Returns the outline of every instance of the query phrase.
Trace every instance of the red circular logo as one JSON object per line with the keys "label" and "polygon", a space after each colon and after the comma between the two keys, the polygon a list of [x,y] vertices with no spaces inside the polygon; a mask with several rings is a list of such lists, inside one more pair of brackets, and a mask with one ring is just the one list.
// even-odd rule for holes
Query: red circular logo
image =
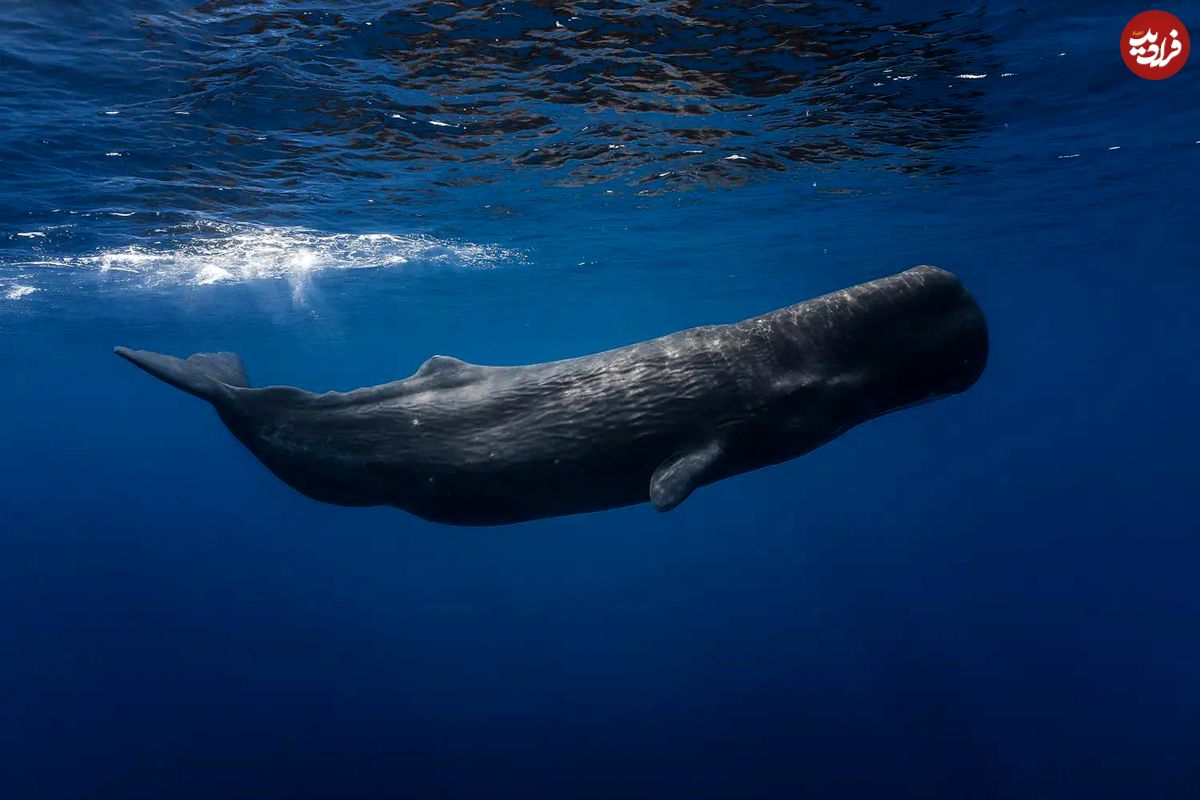
{"label": "red circular logo", "polygon": [[1139,13],[1125,26],[1120,43],[1122,57],[1126,65],[1135,74],[1144,79],[1157,80],[1169,78],[1179,72],[1187,60],[1190,49],[1190,41],[1187,29],[1178,18],[1167,12],[1155,10]]}

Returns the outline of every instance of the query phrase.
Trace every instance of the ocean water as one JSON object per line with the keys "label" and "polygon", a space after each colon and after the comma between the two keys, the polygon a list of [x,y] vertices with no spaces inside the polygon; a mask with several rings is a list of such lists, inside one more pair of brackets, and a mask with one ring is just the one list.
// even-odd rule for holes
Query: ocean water
{"label": "ocean water", "polygon": [[[1121,64],[1117,39],[1139,6],[1113,2],[986,3],[448,2],[0,1],[0,798],[24,798],[1200,798],[1200,522],[1196,502],[1200,344],[1196,242],[1200,169],[1200,62],[1166,81],[1141,81]],[[404,377],[435,352],[487,364],[520,364],[590,353],[698,324],[732,321],[925,262],[956,272],[988,315],[993,354],[982,380],[965,394],[872,421],[802,459],[705,487],[668,515],[644,506],[497,528],[440,527],[395,510],[318,505],[280,484],[231,437],[203,403],[152,380],[110,354],[115,344],[179,354],[226,348],[242,354],[253,382],[345,389]],[[1168,9],[1200,32],[1200,3],[1180,1]]]}

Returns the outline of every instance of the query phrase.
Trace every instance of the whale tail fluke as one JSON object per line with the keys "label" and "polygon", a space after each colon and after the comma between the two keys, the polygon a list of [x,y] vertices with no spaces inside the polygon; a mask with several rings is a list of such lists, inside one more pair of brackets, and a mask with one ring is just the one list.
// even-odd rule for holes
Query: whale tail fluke
{"label": "whale tail fluke", "polygon": [[169,384],[210,402],[217,400],[230,387],[247,388],[249,384],[243,363],[237,355],[231,352],[197,353],[185,359],[147,351],[138,351],[123,347],[115,347],[114,352],[143,370]]}

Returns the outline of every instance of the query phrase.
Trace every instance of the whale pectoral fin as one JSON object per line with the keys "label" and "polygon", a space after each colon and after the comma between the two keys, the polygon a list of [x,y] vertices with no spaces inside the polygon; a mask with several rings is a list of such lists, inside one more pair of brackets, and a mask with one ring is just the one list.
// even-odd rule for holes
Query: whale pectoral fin
{"label": "whale pectoral fin", "polygon": [[669,511],[678,505],[703,483],[723,452],[722,446],[715,442],[711,442],[704,446],[678,454],[666,460],[655,470],[650,483],[650,499],[657,510],[661,512]]}

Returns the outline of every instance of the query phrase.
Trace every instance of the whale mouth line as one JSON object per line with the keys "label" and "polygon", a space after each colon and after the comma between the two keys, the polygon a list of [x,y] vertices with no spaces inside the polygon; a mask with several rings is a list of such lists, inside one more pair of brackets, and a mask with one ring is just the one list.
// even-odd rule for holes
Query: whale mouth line
{"label": "whale mouth line", "polygon": [[[72,256],[54,256],[31,253],[28,257],[0,260],[0,268],[21,269],[22,297],[41,287],[27,286],[35,276],[33,271],[79,271],[102,275],[109,281],[147,288],[249,283],[266,280],[286,280],[299,295],[312,277],[320,273],[365,269],[389,269],[426,266],[468,269],[485,269],[525,263],[523,252],[496,245],[441,238],[429,234],[365,233],[343,233],[296,227],[203,221],[171,229],[159,229],[134,244]],[[51,230],[36,241],[51,253],[57,234],[69,235],[69,231]]]}

